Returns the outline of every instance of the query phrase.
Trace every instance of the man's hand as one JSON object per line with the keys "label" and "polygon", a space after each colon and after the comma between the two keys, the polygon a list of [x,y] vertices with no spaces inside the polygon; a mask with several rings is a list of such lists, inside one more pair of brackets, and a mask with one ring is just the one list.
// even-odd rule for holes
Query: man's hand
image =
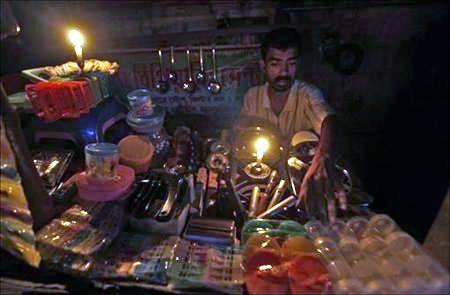
{"label": "man's hand", "polygon": [[307,171],[303,180],[298,197],[299,199],[299,204],[302,203],[310,216],[318,215],[319,219],[324,220],[329,220],[331,224],[335,222],[336,216],[336,198],[339,203],[340,208],[344,210],[346,209],[346,195],[341,185],[338,180],[337,170],[333,162],[329,156],[318,151],[314,157],[311,165]]}

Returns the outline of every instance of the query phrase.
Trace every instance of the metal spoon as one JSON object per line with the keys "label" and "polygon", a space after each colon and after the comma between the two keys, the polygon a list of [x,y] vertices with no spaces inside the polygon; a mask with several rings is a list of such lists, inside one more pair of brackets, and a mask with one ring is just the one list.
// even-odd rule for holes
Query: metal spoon
{"label": "metal spoon", "polygon": [[192,78],[192,73],[190,61],[190,52],[188,48],[186,51],[187,60],[188,72],[188,80],[183,83],[182,88],[182,89],[188,93],[193,93],[195,90],[196,86]]}
{"label": "metal spoon", "polygon": [[173,83],[176,83],[177,81],[177,75],[174,69],[175,61],[174,54],[174,50],[172,45],[170,48],[170,67],[168,75],[168,80]]}
{"label": "metal spoon", "polygon": [[156,88],[160,93],[164,93],[168,91],[169,87],[168,83],[163,79],[163,64],[162,53],[161,49],[158,50],[159,60],[160,75],[160,79],[156,84]]}
{"label": "metal spoon", "polygon": [[213,70],[213,78],[208,84],[207,88],[210,93],[214,94],[218,94],[221,90],[221,84],[217,81],[217,77],[216,62],[215,48],[213,46],[212,51]]}
{"label": "metal spoon", "polygon": [[203,54],[203,49],[204,48],[200,47],[199,52],[200,66],[200,70],[196,75],[195,77],[197,82],[200,83],[205,83],[207,79],[207,75],[205,71],[204,72]]}

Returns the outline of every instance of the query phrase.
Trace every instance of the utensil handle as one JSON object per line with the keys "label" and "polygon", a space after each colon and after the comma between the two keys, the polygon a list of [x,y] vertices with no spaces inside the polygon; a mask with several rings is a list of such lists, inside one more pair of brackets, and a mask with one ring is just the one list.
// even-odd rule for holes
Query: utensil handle
{"label": "utensil handle", "polygon": [[212,49],[212,53],[213,69],[213,79],[216,80],[217,80],[216,65],[216,54],[214,46]]}
{"label": "utensil handle", "polygon": [[158,51],[159,60],[160,76],[161,80],[163,80],[163,65],[162,52],[160,48]]}
{"label": "utensil handle", "polygon": [[257,216],[258,219],[262,218],[266,218],[274,214],[281,212],[282,209],[283,211],[283,208],[292,206],[295,202],[296,198],[295,196],[289,196],[289,197],[278,203],[274,206],[268,209],[264,212]]}
{"label": "utensil handle", "polygon": [[191,65],[190,62],[190,52],[188,48],[186,51],[187,61],[188,73],[188,77],[189,81],[192,81]]}
{"label": "utensil handle", "polygon": [[200,47],[200,69],[203,73],[204,69],[203,54],[203,49],[204,48]]}
{"label": "utensil handle", "polygon": [[174,50],[173,46],[171,46],[170,51],[170,67],[172,71],[172,68],[175,62],[174,55]]}

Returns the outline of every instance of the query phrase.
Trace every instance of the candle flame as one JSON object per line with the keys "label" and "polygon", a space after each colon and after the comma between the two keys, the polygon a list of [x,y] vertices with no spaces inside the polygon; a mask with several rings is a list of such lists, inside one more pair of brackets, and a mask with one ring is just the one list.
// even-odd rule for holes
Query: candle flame
{"label": "candle flame", "polygon": [[257,152],[256,155],[258,161],[261,161],[265,152],[266,152],[269,146],[269,144],[266,138],[262,137],[259,137],[255,143],[255,147]]}
{"label": "candle flame", "polygon": [[85,42],[83,35],[77,30],[70,30],[68,33],[68,37],[71,43],[75,46],[80,46],[80,47],[84,45],[84,40]]}

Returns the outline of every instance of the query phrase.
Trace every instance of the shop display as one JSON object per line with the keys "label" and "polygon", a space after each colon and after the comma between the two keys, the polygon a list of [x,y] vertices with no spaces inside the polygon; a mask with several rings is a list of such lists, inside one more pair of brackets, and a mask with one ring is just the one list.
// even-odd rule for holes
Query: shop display
{"label": "shop display", "polygon": [[[6,141],[2,127],[1,174],[1,232],[0,239],[2,248],[33,265],[42,267],[116,286],[132,283],[139,287],[168,292],[244,294],[448,294],[448,272],[423,251],[420,245],[387,215],[373,213],[368,208],[373,198],[356,187],[353,175],[340,163],[335,163],[336,171],[345,190],[348,207],[341,207],[337,219],[328,224],[314,219],[302,208],[297,208],[300,185],[318,147],[319,138],[311,132],[298,132],[290,142],[270,129],[255,125],[237,131],[223,130],[219,138],[205,138],[187,122],[174,127],[166,123],[166,110],[151,99],[150,90],[142,88],[121,94],[129,105],[126,123],[129,127],[126,136],[116,136],[118,144],[87,140],[75,150],[47,150],[45,144],[33,153],[34,164],[46,187],[53,203],[70,207],[40,229],[35,238],[32,227],[33,222],[16,168],[14,155],[3,149]],[[52,122],[60,119],[77,120],[95,105],[105,98],[117,99],[111,92],[110,77],[118,71],[118,64],[106,61],[83,60],[81,51],[76,49],[77,61],[43,69],[41,76],[52,81],[26,86],[35,114]],[[220,93],[222,87],[217,78],[216,50],[212,47],[212,76],[204,70],[204,47],[199,47],[199,70],[193,78],[190,49],[186,50],[188,76],[181,89],[191,96],[199,86],[214,94]],[[170,47],[170,72],[164,75],[163,49],[158,50],[160,79],[155,83],[155,90],[164,95],[176,82],[174,47]],[[67,181],[62,181],[71,164],[82,165],[81,148],[84,148],[84,171],[77,170]]]}

